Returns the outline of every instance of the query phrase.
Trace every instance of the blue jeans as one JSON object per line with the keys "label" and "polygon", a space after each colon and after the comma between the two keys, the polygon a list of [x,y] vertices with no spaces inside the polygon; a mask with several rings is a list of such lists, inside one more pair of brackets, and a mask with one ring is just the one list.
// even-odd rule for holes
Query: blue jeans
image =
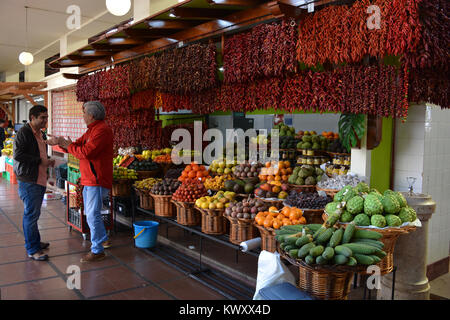
{"label": "blue jeans", "polygon": [[88,225],[90,229],[91,243],[91,251],[95,254],[102,253],[104,250],[102,243],[108,239],[105,228],[104,223],[101,216],[101,212],[103,203],[103,199],[109,194],[109,190],[105,188],[98,186],[84,186],[83,191],[84,212],[86,216]]}
{"label": "blue jeans", "polygon": [[46,189],[46,187],[33,183],[18,181],[18,194],[24,204],[23,227],[25,242],[25,247],[28,254],[31,255],[41,250],[40,243],[40,234],[38,228],[38,222],[41,212],[41,207]]}

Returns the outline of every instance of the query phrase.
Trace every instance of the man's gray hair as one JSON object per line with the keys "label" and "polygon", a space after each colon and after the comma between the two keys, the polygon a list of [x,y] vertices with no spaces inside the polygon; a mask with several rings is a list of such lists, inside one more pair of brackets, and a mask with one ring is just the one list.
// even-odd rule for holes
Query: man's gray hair
{"label": "man's gray hair", "polygon": [[84,103],[83,107],[85,111],[85,113],[92,115],[95,120],[103,120],[105,117],[105,111],[104,107],[102,103],[98,101],[89,101]]}

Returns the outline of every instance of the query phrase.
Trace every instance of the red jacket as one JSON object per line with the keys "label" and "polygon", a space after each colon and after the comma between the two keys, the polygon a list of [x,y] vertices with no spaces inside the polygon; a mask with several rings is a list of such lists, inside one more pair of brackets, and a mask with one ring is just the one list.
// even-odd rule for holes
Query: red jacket
{"label": "red jacket", "polygon": [[81,184],[84,186],[101,186],[108,189],[112,189],[113,171],[113,134],[111,128],[106,124],[104,120],[97,120],[88,125],[88,129],[84,135],[68,146],[68,152],[80,160]]}

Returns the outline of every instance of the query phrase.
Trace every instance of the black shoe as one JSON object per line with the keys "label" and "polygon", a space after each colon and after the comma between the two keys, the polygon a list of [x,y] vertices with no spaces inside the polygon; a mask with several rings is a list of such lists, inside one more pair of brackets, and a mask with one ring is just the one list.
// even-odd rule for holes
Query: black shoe
{"label": "black shoe", "polygon": [[37,261],[44,261],[48,260],[48,255],[43,253],[44,252],[39,251],[37,252],[32,255],[28,255],[29,258],[34,260]]}
{"label": "black shoe", "polygon": [[40,242],[40,246],[41,250],[43,250],[49,247],[49,243],[44,242]]}

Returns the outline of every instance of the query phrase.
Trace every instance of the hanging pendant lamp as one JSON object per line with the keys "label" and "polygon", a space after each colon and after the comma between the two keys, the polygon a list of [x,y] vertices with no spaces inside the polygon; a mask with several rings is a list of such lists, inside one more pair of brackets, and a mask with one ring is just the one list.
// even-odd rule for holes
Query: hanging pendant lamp
{"label": "hanging pendant lamp", "polygon": [[131,0],[106,0],[106,6],[109,12],[114,15],[117,16],[122,16],[128,13],[131,7]]}
{"label": "hanging pendant lamp", "polygon": [[[23,65],[27,66],[32,64],[34,60],[33,54],[27,51],[24,51],[19,54],[19,60]],[[26,48],[28,51],[28,13],[27,15],[28,9],[27,11],[28,7],[26,6],[25,5],[26,13]]]}

